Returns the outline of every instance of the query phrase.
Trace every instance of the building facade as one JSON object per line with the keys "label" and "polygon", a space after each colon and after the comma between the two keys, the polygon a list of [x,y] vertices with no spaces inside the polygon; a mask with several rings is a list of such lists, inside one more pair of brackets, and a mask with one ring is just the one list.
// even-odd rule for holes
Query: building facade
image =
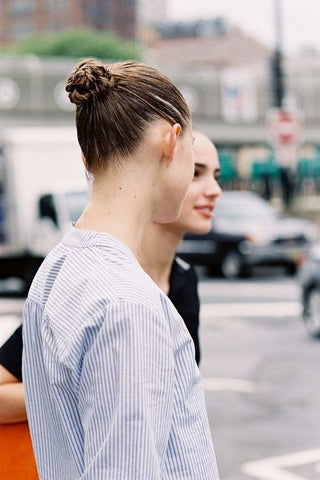
{"label": "building facade", "polygon": [[155,23],[162,22],[166,19],[167,13],[167,0],[138,0],[138,5],[137,3],[138,11],[139,21],[145,25],[151,25]]}
{"label": "building facade", "polygon": [[136,25],[137,9],[136,0],[8,0],[0,0],[0,45],[7,45],[24,39],[31,35],[44,32],[59,32],[73,28],[86,27],[101,30],[108,30],[114,32],[124,39],[134,40],[136,36]]}

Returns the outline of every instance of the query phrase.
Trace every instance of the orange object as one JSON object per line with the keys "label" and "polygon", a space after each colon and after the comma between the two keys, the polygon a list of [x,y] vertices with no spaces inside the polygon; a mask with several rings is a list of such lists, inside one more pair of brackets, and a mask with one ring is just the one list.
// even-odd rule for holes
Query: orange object
{"label": "orange object", "polygon": [[1,480],[38,480],[39,478],[34,457],[30,434],[27,422],[23,422],[23,423],[0,425],[0,476]]}

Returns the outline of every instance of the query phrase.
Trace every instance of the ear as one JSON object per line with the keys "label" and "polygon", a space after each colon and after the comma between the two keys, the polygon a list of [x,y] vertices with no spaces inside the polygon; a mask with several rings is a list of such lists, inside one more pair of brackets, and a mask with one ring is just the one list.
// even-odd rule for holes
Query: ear
{"label": "ear", "polygon": [[163,143],[163,151],[166,157],[167,163],[169,164],[172,162],[175,150],[177,139],[181,132],[181,125],[177,123],[170,127],[170,128],[166,133],[164,136]]}

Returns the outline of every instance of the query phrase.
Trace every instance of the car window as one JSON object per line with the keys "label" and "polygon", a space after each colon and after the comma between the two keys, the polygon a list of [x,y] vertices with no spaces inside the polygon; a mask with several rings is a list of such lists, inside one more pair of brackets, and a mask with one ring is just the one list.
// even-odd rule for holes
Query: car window
{"label": "car window", "polygon": [[38,205],[38,210],[39,218],[43,219],[47,218],[51,219],[55,226],[58,226],[57,214],[54,201],[53,196],[52,194],[45,194],[40,197]]}
{"label": "car window", "polygon": [[241,198],[241,196],[230,196],[229,198],[226,194],[224,199],[222,195],[222,197],[219,201],[215,210],[215,217],[223,219],[236,219],[243,218],[274,217],[278,215],[275,209],[262,199],[258,197],[249,197]]}

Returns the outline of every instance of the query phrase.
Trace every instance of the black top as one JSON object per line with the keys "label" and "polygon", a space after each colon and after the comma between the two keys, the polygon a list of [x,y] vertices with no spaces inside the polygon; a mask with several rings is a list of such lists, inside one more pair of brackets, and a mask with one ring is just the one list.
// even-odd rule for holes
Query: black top
{"label": "black top", "polygon": [[[172,302],[183,319],[187,327],[194,342],[195,348],[195,357],[198,364],[200,360],[200,352],[198,332],[199,324],[199,300],[197,290],[197,277],[194,268],[179,258],[178,256],[173,263],[170,278],[170,284],[169,297]],[[22,382],[22,326],[19,326],[12,335],[3,345],[0,349],[0,363],[13,375]]]}
{"label": "black top", "polygon": [[0,364],[2,365],[13,375],[22,382],[22,326],[19,326],[15,331],[3,345],[0,349]]}
{"label": "black top", "polygon": [[195,348],[195,358],[198,365],[200,361],[200,354],[199,335],[198,331],[199,327],[199,311],[200,307],[198,293],[197,289],[198,285],[198,281],[196,273],[193,267],[178,257],[176,257],[171,270],[170,280],[169,297],[184,321],[189,332],[194,342]]}

